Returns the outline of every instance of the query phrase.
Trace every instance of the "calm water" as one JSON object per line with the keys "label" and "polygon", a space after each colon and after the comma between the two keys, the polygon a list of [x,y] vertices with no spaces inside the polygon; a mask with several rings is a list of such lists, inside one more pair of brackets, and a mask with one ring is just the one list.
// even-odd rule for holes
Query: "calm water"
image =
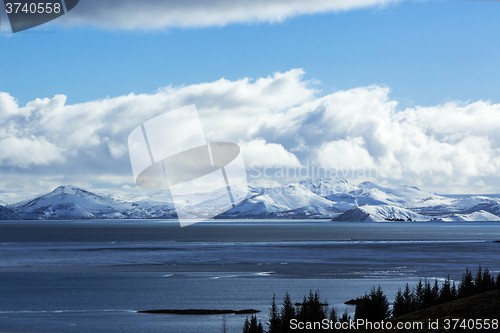
{"label": "calm water", "polygon": [[[220,332],[222,316],[193,316],[138,314],[136,310],[197,308],[216,309],[236,309],[253,308],[263,311],[259,317],[265,322],[273,292],[280,300],[287,290],[296,302],[311,290],[319,290],[323,298],[340,312],[354,310],[342,302],[361,295],[375,285],[381,285],[391,301],[398,288],[408,282],[412,285],[420,278],[445,278],[447,274],[458,279],[466,267],[475,268],[480,264],[496,273],[500,267],[500,242],[500,223],[354,223],[265,221],[204,223],[182,228],[175,222],[141,221],[102,221],[80,222],[61,221],[57,222],[0,222],[0,331],[55,332]],[[233,315],[227,317],[230,332],[240,332],[245,316]]]}

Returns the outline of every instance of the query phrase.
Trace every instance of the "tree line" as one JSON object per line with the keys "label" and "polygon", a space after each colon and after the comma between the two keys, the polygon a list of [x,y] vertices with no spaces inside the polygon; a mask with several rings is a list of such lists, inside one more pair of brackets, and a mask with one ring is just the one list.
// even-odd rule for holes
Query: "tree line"
{"label": "tree line", "polygon": [[[399,289],[395,297],[392,310],[387,297],[380,286],[377,288],[373,287],[370,292],[363,295],[355,300],[356,306],[354,320],[363,319],[373,322],[378,322],[443,303],[493,290],[500,289],[500,272],[496,278],[486,269],[482,269],[480,265],[475,273],[467,268],[458,285],[448,277],[440,284],[436,278],[432,284],[426,280],[420,280],[412,289],[407,283],[404,289]],[[329,327],[300,327],[292,323],[304,322],[320,323],[327,319],[329,323],[346,323],[352,320],[346,311],[340,316],[334,307],[329,308],[326,301],[321,301],[319,291],[314,292],[310,291],[309,295],[305,295],[301,303],[293,303],[288,292],[284,297],[280,308],[276,303],[275,294],[273,296],[267,323],[268,331],[264,330],[262,322],[258,321],[256,316],[252,315],[250,319],[246,318],[242,333],[265,333],[314,332],[343,332],[344,330],[334,327],[342,327],[342,325],[329,325]]]}
{"label": "tree line", "polygon": [[410,288],[408,283],[403,292],[400,288],[396,295],[393,307],[392,315],[395,317],[406,314],[411,312],[458,299],[471,296],[496,289],[500,289],[500,272],[496,278],[491,274],[487,268],[483,270],[480,265],[475,273],[467,268],[457,287],[454,281],[452,282],[449,277],[440,285],[437,278],[432,285],[429,281],[424,281],[420,280],[414,288]]}

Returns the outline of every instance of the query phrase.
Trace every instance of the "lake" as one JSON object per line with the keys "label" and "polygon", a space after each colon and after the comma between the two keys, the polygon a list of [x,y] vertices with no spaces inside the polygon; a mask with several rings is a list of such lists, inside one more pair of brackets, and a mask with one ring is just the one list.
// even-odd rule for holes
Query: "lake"
{"label": "lake", "polygon": [[[274,292],[279,302],[287,291],[294,302],[298,302],[310,291],[319,290],[322,297],[339,312],[353,312],[355,307],[342,304],[369,291],[372,286],[381,286],[392,302],[397,289],[408,283],[413,286],[420,279],[444,279],[448,275],[459,280],[465,268],[488,267],[496,276],[500,267],[500,242],[500,222],[434,223],[356,223],[320,221],[224,221],[203,223],[181,228],[177,222],[162,221],[127,220],[123,221],[0,221],[0,331],[49,332],[221,332],[222,316],[138,314],[136,310],[157,309],[260,309],[259,318],[265,323]],[[246,315],[227,315],[229,332],[240,332]]]}

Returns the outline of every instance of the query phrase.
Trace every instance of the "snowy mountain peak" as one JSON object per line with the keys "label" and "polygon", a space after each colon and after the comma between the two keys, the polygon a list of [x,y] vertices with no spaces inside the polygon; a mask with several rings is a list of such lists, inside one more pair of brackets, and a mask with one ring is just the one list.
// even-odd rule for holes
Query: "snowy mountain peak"
{"label": "snowy mountain peak", "polygon": [[[336,218],[343,221],[420,221],[439,220],[448,221],[491,220],[500,219],[500,199],[494,196],[473,196],[451,197],[442,196],[423,191],[415,187],[400,185],[378,184],[370,182],[364,182],[356,186],[345,179],[314,178],[272,188],[249,188],[250,195],[241,203],[220,217],[225,218]],[[59,186],[51,192],[0,208],[0,219],[39,219],[43,220],[60,219],[102,219],[115,218],[141,219],[176,218],[176,210],[168,191],[142,191],[134,189],[123,191],[109,189],[94,193],[72,185]],[[202,198],[204,207],[217,207],[219,195]]]}
{"label": "snowy mountain peak", "polygon": [[83,190],[73,185],[62,185],[64,186],[60,186],[53,190],[50,194],[56,195],[63,194],[76,194],[81,191]]}
{"label": "snowy mountain peak", "polygon": [[300,182],[301,185],[308,189],[312,192],[320,196],[326,196],[334,194],[348,193],[357,189],[355,185],[351,183],[347,180],[343,178],[329,179],[331,178],[317,178],[315,179],[308,179]]}

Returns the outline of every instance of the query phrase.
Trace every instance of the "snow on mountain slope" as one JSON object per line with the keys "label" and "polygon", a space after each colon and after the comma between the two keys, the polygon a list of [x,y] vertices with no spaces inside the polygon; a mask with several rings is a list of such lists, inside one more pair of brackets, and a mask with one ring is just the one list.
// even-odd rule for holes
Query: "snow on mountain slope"
{"label": "snow on mountain slope", "polygon": [[443,217],[436,220],[447,222],[470,221],[500,221],[500,217],[492,214],[488,212],[482,210],[468,214],[451,214],[453,215]]}
{"label": "snow on mountain slope", "polygon": [[68,186],[61,186],[49,193],[38,197],[34,199],[11,205],[9,206],[25,219],[84,219],[101,218],[103,215],[116,213],[120,209],[126,204],[115,201],[112,197],[101,196],[74,186]]}
{"label": "snow on mountain slope", "polygon": [[364,182],[358,185],[360,195],[356,197],[357,201],[359,205],[371,205],[380,204],[393,205],[407,208],[424,207],[439,205],[449,205],[453,203],[453,199],[451,199],[427,192],[423,191],[416,187],[402,185],[396,186],[383,186],[368,182]]}
{"label": "snow on mountain slope", "polygon": [[312,192],[302,185],[297,183],[293,183],[285,186],[266,189],[261,189],[257,191],[253,191],[254,195],[244,201],[239,205],[229,211],[228,214],[246,214],[257,215],[269,213],[274,213],[288,211],[300,208],[311,207],[329,208],[334,207],[334,203]]}
{"label": "snow on mountain slope", "polygon": [[346,194],[357,190],[357,187],[345,179],[337,178],[339,179],[321,178],[315,179],[309,179],[301,181],[298,183],[319,196],[325,197],[331,195],[335,195]]}
{"label": "snow on mountain slope", "polygon": [[401,207],[385,205],[379,206],[365,205],[353,209],[333,219],[333,221],[342,221],[365,222],[376,222],[399,221],[427,221],[432,218],[415,213],[412,211]]}
{"label": "snow on mountain slope", "polygon": [[[419,221],[437,219],[478,220],[493,220],[500,216],[500,198],[481,196],[446,197],[422,191],[415,187],[379,185],[369,182],[354,185],[345,180],[322,179],[318,178],[274,188],[262,188],[252,187],[241,189],[241,193],[248,193],[245,199],[234,208],[221,214],[218,218],[334,218],[339,221]],[[0,208],[0,216],[29,219],[165,219],[176,218],[177,214],[169,191],[154,191],[137,188],[96,190],[95,193],[73,186],[62,186],[49,193],[4,207],[5,213]],[[182,198],[179,206],[196,204],[194,210],[222,212],[224,203],[221,199],[222,193],[200,193]]]}

